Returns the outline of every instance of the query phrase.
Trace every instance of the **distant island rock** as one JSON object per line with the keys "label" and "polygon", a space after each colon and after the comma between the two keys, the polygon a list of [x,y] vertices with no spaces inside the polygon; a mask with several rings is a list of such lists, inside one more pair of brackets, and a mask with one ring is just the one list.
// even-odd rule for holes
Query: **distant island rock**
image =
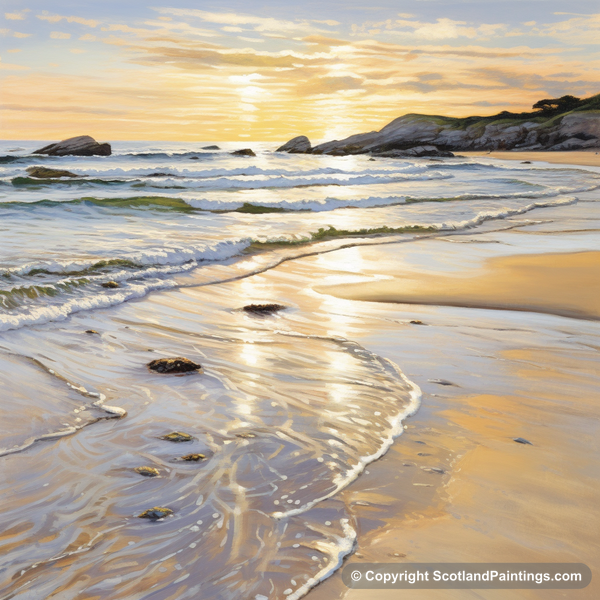
{"label": "distant island rock", "polygon": [[[341,156],[356,154],[368,154],[391,157],[452,156],[453,151],[479,151],[515,150],[528,151],[543,150],[558,151],[600,148],[600,94],[583,100],[572,96],[542,100],[533,105],[534,112],[522,113],[512,113],[505,111],[493,116],[485,117],[476,116],[461,118],[428,115],[410,114],[399,117],[379,131],[356,134],[342,140],[328,141],[310,149],[310,142],[303,136],[292,139],[279,149],[280,151]],[[308,149],[298,149],[307,146],[298,144],[301,137],[308,142]]]}
{"label": "distant island rock", "polygon": [[298,136],[288,141],[286,144],[285,144],[276,150],[277,152],[298,153],[310,153],[312,149],[311,144],[307,136]]}
{"label": "distant island rock", "polygon": [[216,145],[210,145],[202,148],[202,150],[220,150],[220,147]]}
{"label": "distant island rock", "polygon": [[46,146],[33,152],[35,154],[43,154],[51,156],[65,156],[69,155],[80,156],[110,156],[112,152],[110,144],[106,143],[100,144],[91,137],[85,135],[69,138]]}
{"label": "distant island rock", "polygon": [[246,148],[248,149],[242,149],[231,152],[231,155],[240,156],[244,156],[255,157],[256,155],[252,149]]}

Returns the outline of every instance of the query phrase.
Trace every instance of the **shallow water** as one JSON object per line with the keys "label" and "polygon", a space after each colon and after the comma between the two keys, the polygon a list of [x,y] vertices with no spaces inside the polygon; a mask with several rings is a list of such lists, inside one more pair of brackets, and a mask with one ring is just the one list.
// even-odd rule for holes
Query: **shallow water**
{"label": "shallow water", "polygon": [[[297,598],[333,571],[352,548],[357,533],[352,518],[336,495],[384,452],[402,430],[402,420],[418,408],[420,390],[402,374],[402,366],[352,340],[366,335],[359,315],[337,315],[333,305],[326,319],[297,294],[311,283],[310,276],[283,278],[276,292],[248,274],[260,272],[296,255],[325,253],[345,245],[404,240],[408,246],[419,236],[520,226],[506,217],[522,214],[533,220],[554,209],[536,209],[594,201],[600,175],[592,170],[548,168],[463,159],[398,161],[363,157],[314,157],[272,154],[256,143],[257,159],[196,150],[204,144],[117,144],[111,158],[43,158],[11,153],[17,160],[1,163],[0,210],[1,291],[0,336],[0,448],[3,488],[0,589],[6,598],[105,598],[118,599],[217,598]],[[431,225],[434,230],[378,239],[340,236],[315,246],[281,245],[250,256],[244,253],[253,240],[297,240],[328,226],[349,230]],[[89,175],[95,182],[44,183],[14,182],[36,163]],[[144,365],[156,357],[182,355],[201,362],[203,373],[180,376],[152,375]],[[279,301],[289,308],[274,316],[256,317],[239,310],[247,302]],[[245,204],[285,208],[287,212],[260,214],[207,212],[206,208],[230,211]],[[174,515],[154,523],[136,517],[153,505],[170,507]],[[139,183],[164,187],[151,193],[166,203],[139,202]],[[345,269],[361,277],[360,256],[345,249]],[[191,442],[174,443],[160,438],[173,430],[192,434]],[[144,465],[159,469],[159,478],[142,478],[133,468]],[[154,172],[168,172],[179,188],[167,189]],[[190,453],[203,453],[205,460],[190,463],[179,458]],[[115,290],[100,287],[109,279],[120,282]],[[36,143],[9,143],[32,150]],[[232,279],[234,286],[210,285]]]}

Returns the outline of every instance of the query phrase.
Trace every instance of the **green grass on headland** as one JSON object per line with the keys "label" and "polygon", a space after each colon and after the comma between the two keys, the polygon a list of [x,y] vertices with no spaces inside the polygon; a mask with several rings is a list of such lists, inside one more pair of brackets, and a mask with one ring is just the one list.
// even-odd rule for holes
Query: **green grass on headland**
{"label": "green grass on headland", "polygon": [[411,117],[417,120],[433,121],[441,127],[449,126],[455,129],[466,129],[470,127],[484,127],[490,124],[503,125],[513,123],[517,125],[526,121],[542,124],[545,128],[558,124],[563,117],[569,114],[581,112],[598,112],[600,117],[600,93],[585,99],[579,100],[575,103],[566,106],[562,110],[560,102],[555,109],[537,110],[530,112],[515,113],[508,111],[503,111],[498,114],[490,116],[472,116],[460,118],[436,115],[425,115],[413,113],[399,118]]}

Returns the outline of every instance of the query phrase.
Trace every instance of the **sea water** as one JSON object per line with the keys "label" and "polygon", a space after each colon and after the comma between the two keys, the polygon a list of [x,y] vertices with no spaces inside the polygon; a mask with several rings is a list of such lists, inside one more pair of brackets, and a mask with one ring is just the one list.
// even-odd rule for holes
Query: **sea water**
{"label": "sea water", "polygon": [[[220,144],[220,150],[203,150],[210,143],[119,142],[110,157],[44,157],[30,154],[43,142],[2,142],[0,146],[0,452],[2,483],[0,591],[6,598],[217,599],[296,599],[336,570],[355,544],[357,534],[351,514],[335,495],[359,477],[367,465],[383,455],[402,430],[402,421],[419,408],[420,392],[396,364],[326,325],[297,299],[299,281],[288,281],[285,310],[275,316],[258,317],[241,310],[246,303],[274,301],[268,290],[249,277],[293,258],[357,244],[372,244],[473,231],[518,214],[533,220],[547,207],[594,201],[600,178],[595,170],[503,162],[490,159],[395,159],[278,154],[270,144],[252,144],[256,158],[230,155],[240,145]],[[151,359],[182,355],[202,363],[202,373],[172,377],[151,373],[145,366]],[[36,180],[25,170],[32,165],[66,169],[78,176],[59,180]],[[174,514],[155,523],[137,518],[146,508],[169,507]],[[174,443],[161,438],[174,430],[191,434],[191,442]],[[140,465],[158,468],[158,478],[144,478],[133,470]],[[233,296],[222,282],[245,281]],[[201,452],[205,460],[190,463],[180,457]],[[101,286],[111,280],[119,284],[113,290]]]}

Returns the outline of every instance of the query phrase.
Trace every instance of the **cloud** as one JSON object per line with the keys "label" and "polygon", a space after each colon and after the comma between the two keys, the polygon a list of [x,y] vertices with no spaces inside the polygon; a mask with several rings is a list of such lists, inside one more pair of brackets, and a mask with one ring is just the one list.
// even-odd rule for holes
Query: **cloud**
{"label": "cloud", "polygon": [[17,32],[13,32],[13,36],[17,38],[26,38],[31,36],[33,34]]}
{"label": "cloud", "polygon": [[186,18],[197,18],[206,22],[229,26],[238,26],[242,25],[253,26],[255,32],[271,32],[292,34],[295,33],[315,31],[325,31],[320,28],[315,27],[314,23],[330,25],[339,23],[336,21],[307,21],[309,20],[296,21],[277,19],[270,17],[262,17],[251,15],[228,12],[221,13],[205,11],[197,9],[186,9],[168,8],[153,8],[158,12]]}
{"label": "cloud", "polygon": [[22,10],[17,12],[9,13],[5,13],[4,15],[7,20],[24,20],[26,16],[26,13],[30,12],[30,9],[24,9]]}
{"label": "cloud", "polygon": [[97,39],[97,37],[91,34],[87,34],[80,36],[78,39],[81,41],[96,41]]}
{"label": "cloud", "polygon": [[86,26],[94,28],[102,22],[96,20],[90,19],[85,19],[80,17],[72,16],[50,15],[47,11],[43,11],[42,15],[36,15],[37,19],[44,20],[50,23],[56,23],[65,20],[70,23],[77,23]]}
{"label": "cloud", "polygon": [[60,32],[54,31],[50,33],[50,38],[55,39],[70,39],[71,35],[70,33]]}

